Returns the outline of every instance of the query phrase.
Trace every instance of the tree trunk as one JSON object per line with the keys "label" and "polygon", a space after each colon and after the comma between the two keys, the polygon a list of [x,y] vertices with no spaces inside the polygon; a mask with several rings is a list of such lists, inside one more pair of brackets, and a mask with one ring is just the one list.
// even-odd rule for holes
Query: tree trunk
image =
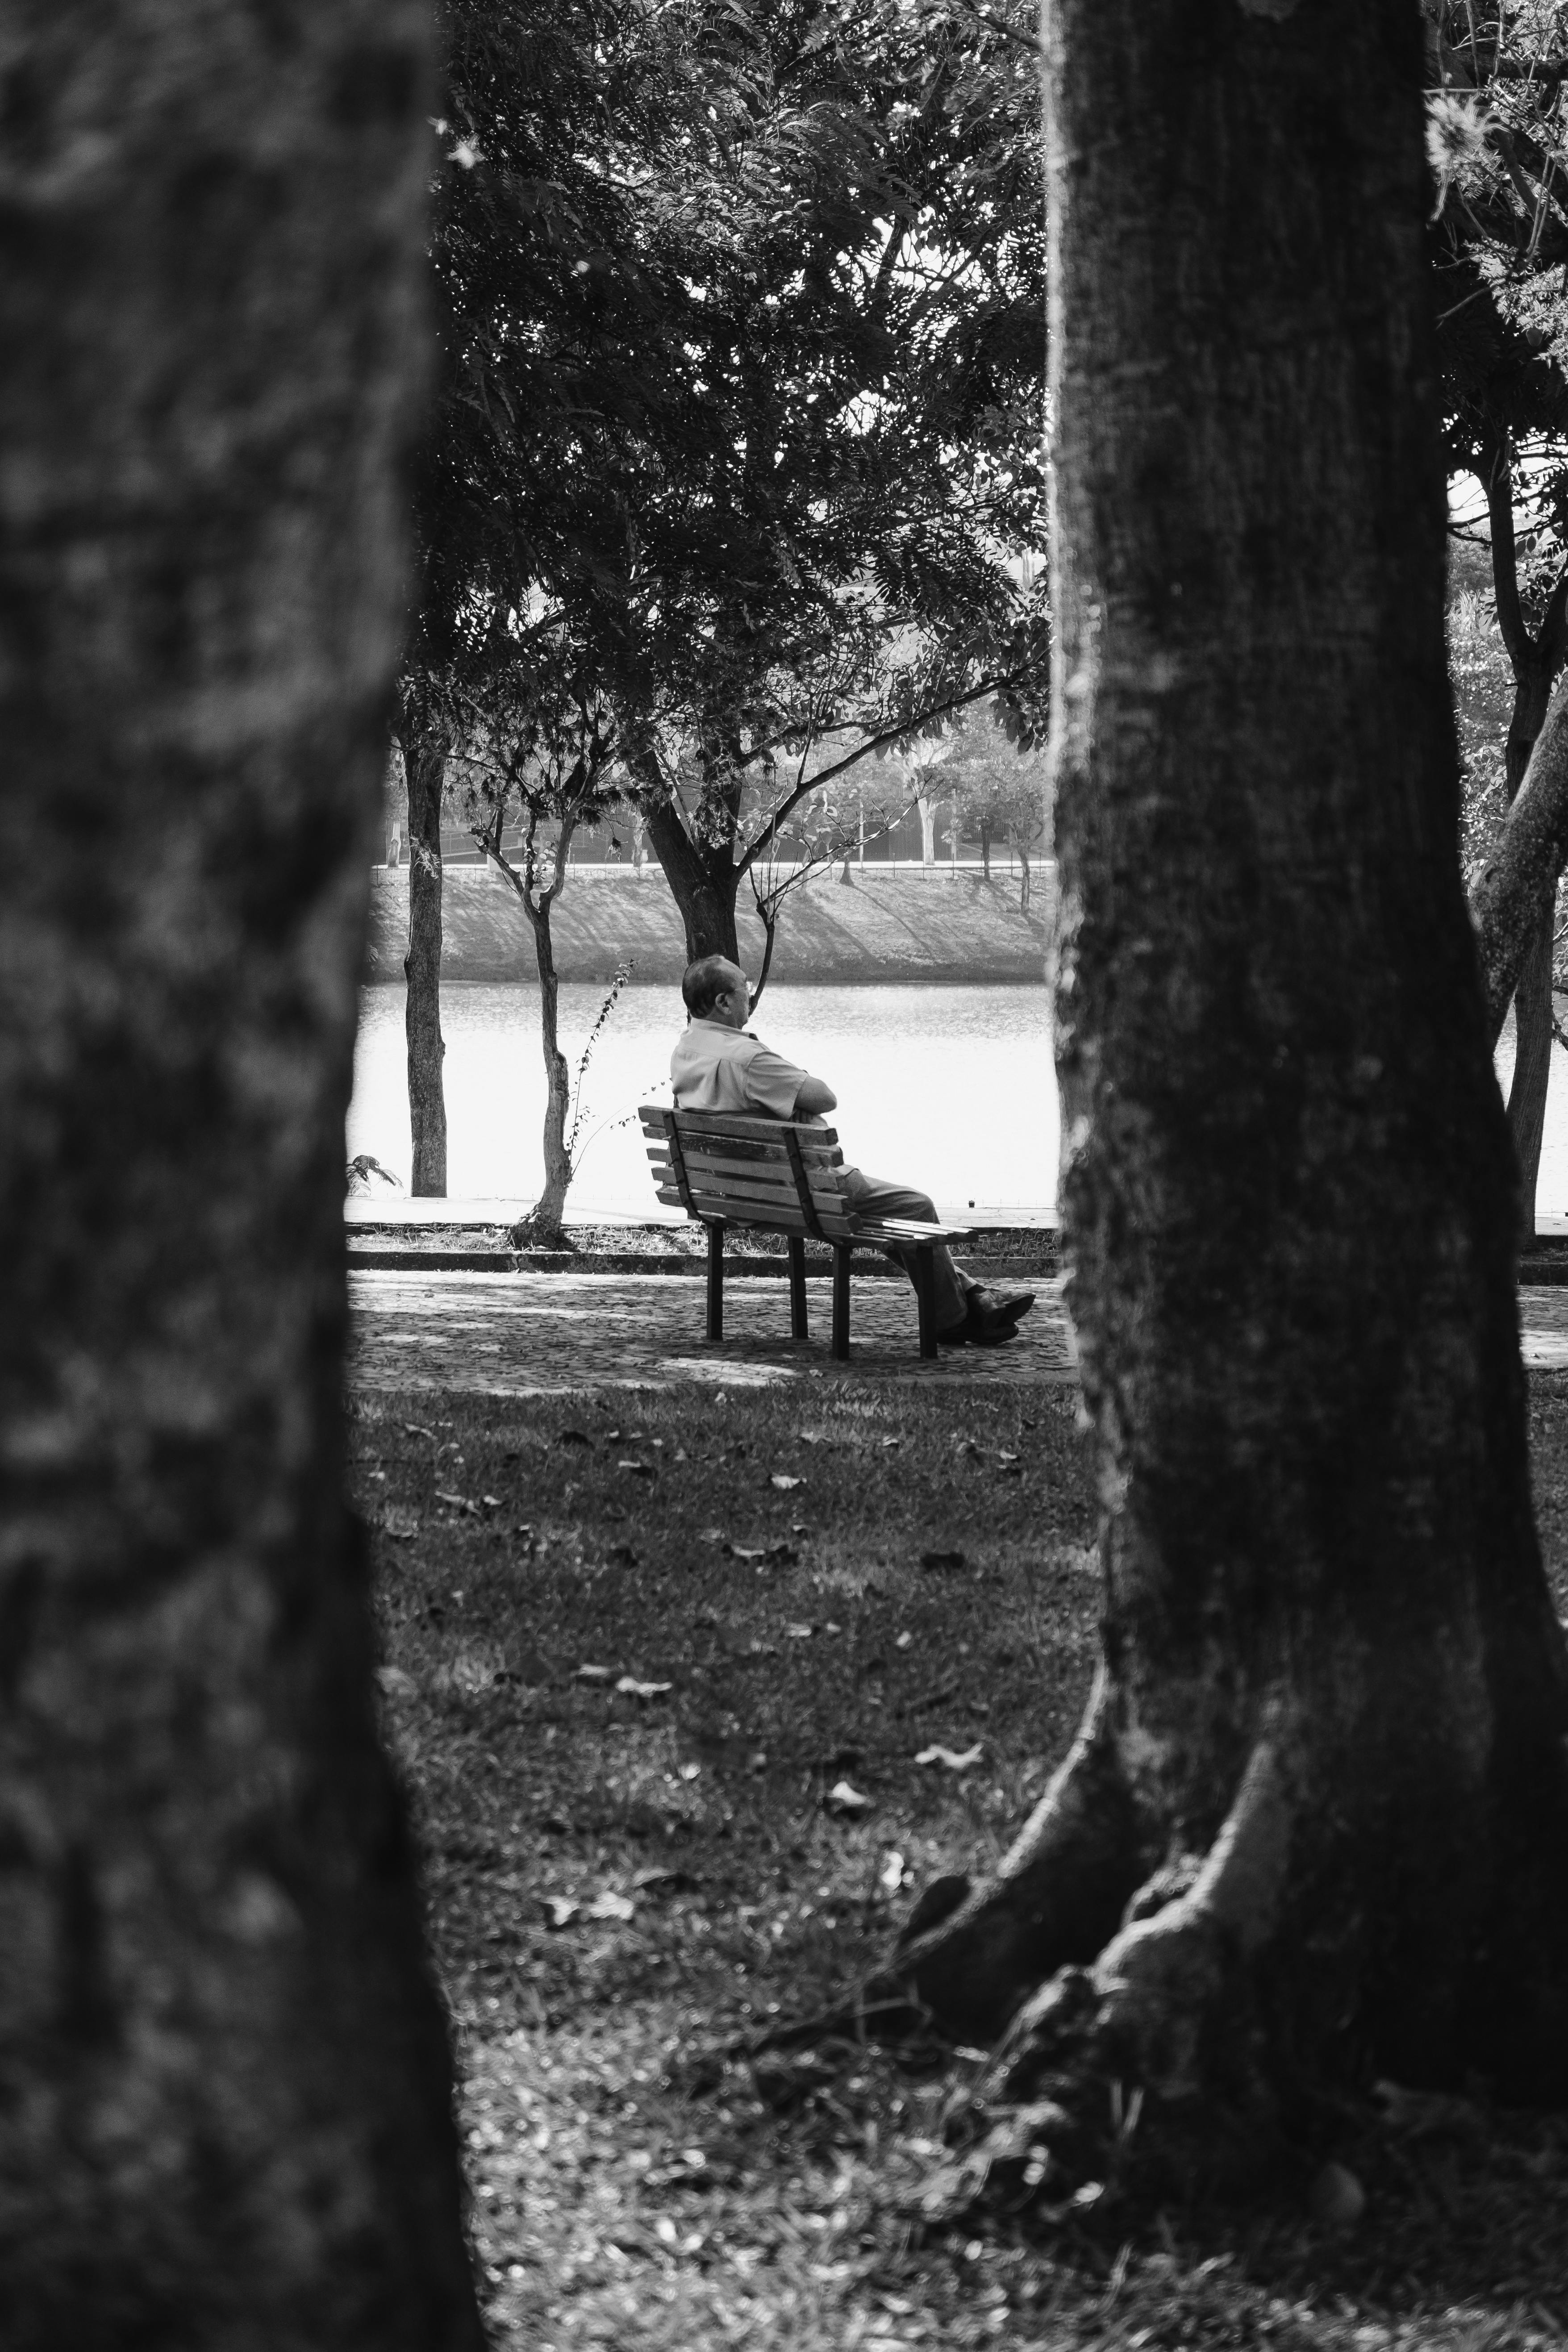
{"label": "tree trunk", "polygon": [[440,1024],[443,867],[440,826],[445,757],[445,738],[428,724],[406,726],[403,748],[407,778],[409,818],[409,922],[405,959],[407,1073],[413,1151],[411,1192],[415,1196],[445,1197],[447,1191],[447,1128],[443,1082],[444,1044]]}
{"label": "tree trunk", "polygon": [[542,1134],[542,1150],[545,1176],[544,1188],[528,1222],[538,1242],[559,1244],[564,1204],[574,1170],[565,1135],[571,1098],[570,1068],[559,1045],[558,1022],[559,980],[553,958],[549,900],[537,910],[528,908],[534,936],[539,979],[542,1045],[547,1084],[547,1098]]}
{"label": "tree trunk", "polygon": [[931,868],[935,861],[935,837],[936,810],[934,802],[923,793],[917,797],[921,830],[922,852],[922,866]]}
{"label": "tree trunk", "polygon": [[991,877],[990,863],[991,843],[991,827],[988,820],[981,819],[979,828],[984,877],[988,883]]}
{"label": "tree trunk", "polygon": [[1028,854],[1020,846],[1017,851],[1020,866],[1020,912],[1025,915],[1028,914],[1032,892],[1032,876]]}
{"label": "tree trunk", "polygon": [[1554,693],[1494,856],[1475,887],[1470,907],[1476,928],[1489,1029],[1494,1045],[1531,946],[1554,901],[1556,881],[1568,857],[1568,688],[1561,685]]}
{"label": "tree trunk", "polygon": [[554,852],[552,883],[542,892],[536,890],[533,849],[538,816],[525,809],[525,861],[522,872],[511,866],[500,848],[504,808],[499,808],[486,846],[498,877],[512,891],[528,919],[533,938],[540,992],[541,1034],[548,1095],[542,1138],[545,1186],[532,1211],[510,1231],[513,1245],[562,1245],[563,1207],[574,1169],[566,1129],[571,1108],[570,1070],[558,1041],[559,979],[553,955],[552,911],[564,887],[569,851],[576,819],[564,819]]}
{"label": "tree trunk", "polygon": [[[1536,1192],[1552,1048],[1552,985],[1555,892],[1540,911],[1521,970],[1515,993],[1515,1059],[1508,1102],[1508,1118],[1520,1170],[1519,1234],[1521,1244],[1535,1237]],[[1510,805],[1517,799],[1549,707],[1554,667],[1545,646],[1531,645],[1517,684],[1505,758],[1505,779]]]}
{"label": "tree trunk", "polygon": [[[1488,500],[1496,614],[1516,685],[1505,753],[1505,785],[1510,808],[1518,798],[1548,713],[1552,686],[1568,646],[1568,567],[1560,572],[1533,635],[1521,598],[1513,506],[1513,452],[1510,434],[1501,426],[1482,436],[1476,454],[1477,478]],[[1516,1057],[1507,1111],[1521,1173],[1519,1231],[1521,1243],[1534,1236],[1536,1184],[1551,1059],[1551,920],[1555,887],[1541,890],[1516,968]]]}
{"label": "tree trunk", "polygon": [[704,845],[694,842],[655,763],[635,761],[630,764],[645,793],[638,801],[647,835],[682,919],[688,963],[716,953],[738,962],[736,905],[741,875],[730,842]]}
{"label": "tree trunk", "polygon": [[424,11],[396,0],[324,0],[278,26],[243,0],[153,0],[138,8],[11,11],[6,61],[17,103],[0,125],[8,239],[1,280],[0,629],[0,2332],[8,2352],[478,2352],[443,2018],[426,1973],[410,1831],[375,1729],[365,1539],[343,1507],[343,1132],[405,562],[401,483],[422,371],[423,189],[429,164]]}
{"label": "tree trunk", "polygon": [[1523,1391],[1512,1299],[1513,1177],[1457,866],[1458,788],[1443,643],[1444,508],[1426,286],[1418,14],[1327,0],[1314,12],[1255,0],[1199,18],[1186,0],[1054,0],[1047,11],[1054,457],[1052,527],[1064,1225],[1083,1386],[1101,1461],[1104,1665],[1078,1746],[995,1876],[908,1943],[899,1975],[963,2039],[1012,2031],[1005,2080],[1022,2097],[1048,2076],[1145,2091],[1144,2135],[1192,2133],[1248,2158],[1324,2084],[1460,2083],[1475,2068],[1510,2099],[1568,2095],[1568,1667],[1531,1528]]}
{"label": "tree trunk", "polygon": [[1553,1046],[1552,1000],[1555,908],[1553,900],[1537,924],[1515,991],[1515,1058],[1508,1102],[1508,1118],[1520,1171],[1519,1239],[1521,1246],[1533,1239],[1536,1228],[1536,1195]]}

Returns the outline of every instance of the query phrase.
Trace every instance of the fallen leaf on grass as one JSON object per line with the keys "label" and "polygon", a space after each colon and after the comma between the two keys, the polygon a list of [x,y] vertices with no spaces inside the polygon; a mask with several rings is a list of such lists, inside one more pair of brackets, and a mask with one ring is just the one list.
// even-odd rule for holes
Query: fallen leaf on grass
{"label": "fallen leaf on grass", "polygon": [[420,1424],[405,1423],[401,1425],[406,1433],[434,1439],[435,1431]]}
{"label": "fallen leaf on grass", "polygon": [[481,1496],[480,1501],[483,1507],[489,1509],[495,1509],[502,1507],[502,1498],[487,1494]]}
{"label": "fallen leaf on grass", "polygon": [[797,1639],[811,1639],[814,1629],[810,1623],[803,1622],[786,1623],[783,1630],[787,1638]]}
{"label": "fallen leaf on grass", "polygon": [[895,1647],[901,1651],[907,1650],[912,1644],[914,1638],[913,1633],[909,1631],[903,1631],[896,1637]]}
{"label": "fallen leaf on grass", "polygon": [[769,1483],[773,1489],[782,1492],[792,1491],[805,1483],[801,1476],[775,1473],[771,1475]]}
{"label": "fallen leaf on grass", "polygon": [[637,1891],[650,1889],[671,1893],[692,1889],[700,1883],[689,1872],[677,1867],[652,1867],[637,1871],[632,1883]]}
{"label": "fallen leaf on grass", "polygon": [[575,1918],[627,1921],[634,1916],[636,1906],[632,1899],[610,1890],[605,1890],[585,1905],[575,1898],[563,1896],[545,1896],[543,1900],[552,1930],[563,1929]]}
{"label": "fallen leaf on grass", "polygon": [[888,1851],[879,1874],[879,1884],[883,1891],[890,1895],[898,1893],[903,1885],[905,1871],[905,1860],[901,1852],[894,1849]]}
{"label": "fallen leaf on grass", "polygon": [[456,1493],[444,1490],[436,1490],[436,1499],[466,1514],[477,1516],[479,1507],[472,1500]]}
{"label": "fallen leaf on grass", "polygon": [[416,1692],[417,1685],[413,1676],[395,1665],[385,1665],[377,1670],[376,1680],[382,1690],[388,1695],[409,1695]]}
{"label": "fallen leaf on grass", "polygon": [[723,1546],[725,1540],[722,1529],[716,1527],[709,1527],[699,1531],[696,1539],[705,1544]]}
{"label": "fallen leaf on grass", "polygon": [[584,1664],[576,1670],[573,1679],[592,1683],[607,1682],[613,1678],[615,1670],[605,1666],[589,1664]]}
{"label": "fallen leaf on grass", "polygon": [[616,1465],[617,1470],[637,1475],[649,1476],[654,1475],[653,1465],[639,1459],[625,1458],[617,1461]]}
{"label": "fallen leaf on grass", "polygon": [[826,1809],[847,1815],[855,1815],[870,1809],[875,1802],[872,1798],[856,1790],[847,1779],[841,1779],[824,1797],[823,1802]]}
{"label": "fallen leaf on grass", "polygon": [[919,1766],[939,1766],[959,1773],[971,1769],[981,1760],[984,1753],[983,1746],[978,1743],[965,1751],[955,1751],[939,1744],[931,1746],[918,1752],[914,1759]]}
{"label": "fallen leaf on grass", "polygon": [[615,1686],[617,1694],[631,1696],[641,1700],[647,1700],[668,1694],[674,1685],[669,1682],[642,1681],[626,1674],[617,1680]]}
{"label": "fallen leaf on grass", "polygon": [[763,1547],[744,1547],[727,1543],[722,1547],[728,1556],[737,1560],[749,1563],[795,1564],[798,1556],[794,1547],[782,1539]]}
{"label": "fallen leaf on grass", "polygon": [[966,1553],[961,1549],[934,1549],[922,1551],[920,1556],[920,1563],[922,1569],[930,1570],[962,1570],[966,1564]]}
{"label": "fallen leaf on grass", "polygon": [[632,1899],[610,1890],[604,1890],[583,1911],[585,1917],[601,1920],[629,1920],[634,1915],[636,1906]]}

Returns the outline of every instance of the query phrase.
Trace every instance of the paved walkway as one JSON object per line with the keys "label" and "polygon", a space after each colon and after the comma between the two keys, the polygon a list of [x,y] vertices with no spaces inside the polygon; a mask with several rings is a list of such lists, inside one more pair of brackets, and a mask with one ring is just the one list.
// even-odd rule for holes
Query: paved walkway
{"label": "paved walkway", "polygon": [[[1037,1283],[1038,1303],[1013,1342],[997,1349],[943,1349],[933,1362],[918,1358],[914,1297],[905,1284],[877,1276],[852,1283],[851,1361],[837,1366],[829,1356],[830,1286],[826,1279],[808,1280],[811,1337],[801,1344],[791,1340],[784,1281],[752,1276],[725,1286],[725,1341],[710,1347],[704,1339],[704,1286],[701,1277],[662,1276],[484,1275],[395,1271],[352,1274],[351,1385],[363,1390],[448,1388],[500,1395],[554,1394],[587,1386],[721,1383],[736,1387],[867,1377],[961,1386],[1065,1384],[1074,1381],[1075,1354],[1058,1278]],[[1521,1291],[1524,1360],[1533,1370],[1568,1370],[1568,1286]]]}
{"label": "paved walkway", "polygon": [[1060,1301],[1061,1279],[1037,1282],[1038,1303],[1014,1341],[994,1349],[942,1349],[934,1361],[919,1359],[915,1297],[907,1284],[879,1276],[852,1281],[850,1361],[836,1365],[829,1355],[830,1281],[807,1279],[810,1339],[791,1340],[786,1282],[755,1276],[725,1284],[723,1342],[705,1341],[705,1284],[701,1276],[437,1274],[354,1271],[349,1276],[353,1317],[349,1381],[357,1389],[452,1388],[494,1394],[562,1393],[585,1386],[668,1385],[691,1381],[736,1386],[874,1377],[963,1385],[1067,1383],[1075,1379],[1071,1334]]}

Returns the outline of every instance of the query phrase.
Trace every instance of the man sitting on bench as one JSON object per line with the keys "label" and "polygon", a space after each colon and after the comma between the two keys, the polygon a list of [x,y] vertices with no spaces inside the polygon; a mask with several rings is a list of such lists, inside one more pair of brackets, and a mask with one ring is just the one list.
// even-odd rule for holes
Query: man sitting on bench
{"label": "man sitting on bench", "polygon": [[[739,966],[718,955],[690,964],[681,984],[689,1021],[671,1056],[671,1075],[679,1110],[757,1115],[795,1121],[816,1121],[837,1108],[837,1097],[824,1082],[770,1050],[746,1030],[751,1003],[749,982]],[[936,1336],[943,1345],[997,1345],[1015,1338],[1019,1320],[1036,1302],[1033,1291],[1001,1292],[985,1286],[956,1264],[943,1244],[931,1245]],[[897,1216],[923,1223],[939,1222],[931,1198],[919,1191],[845,1169],[841,1172],[848,1198],[869,1220]],[[890,1252],[914,1281],[913,1246]]]}

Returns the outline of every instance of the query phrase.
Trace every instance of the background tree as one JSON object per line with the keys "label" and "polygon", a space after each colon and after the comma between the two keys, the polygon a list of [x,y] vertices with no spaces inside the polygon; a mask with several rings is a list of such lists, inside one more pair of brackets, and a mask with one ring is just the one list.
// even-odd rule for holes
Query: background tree
{"label": "background tree", "polygon": [[[436,8],[443,80],[429,241],[437,355],[434,394],[414,476],[416,577],[398,689],[397,730],[408,781],[410,851],[407,1024],[415,1192],[445,1193],[446,1146],[439,1004],[441,921],[440,821],[446,766],[472,709],[494,692],[497,615],[538,615],[537,583],[568,562],[587,572],[625,544],[627,520],[616,488],[605,492],[595,435],[605,416],[637,448],[669,432],[685,398],[679,321],[692,303],[679,271],[705,234],[700,173],[709,97],[725,87],[730,45],[694,63],[691,11],[649,11],[617,0],[558,0],[547,12],[510,0],[448,0]],[[689,198],[699,226],[684,232]]]}
{"label": "background tree", "polygon": [[953,741],[942,772],[948,782],[960,841],[973,839],[980,845],[985,878],[990,880],[990,853],[993,844],[1005,845],[1020,861],[1020,909],[1027,913],[1034,884],[1030,859],[1041,850],[1047,826],[1047,786],[1043,757],[1031,746],[1025,750],[1009,732],[1002,716],[993,711],[961,713],[953,723]]}
{"label": "background tree", "polygon": [[[599,824],[620,798],[624,772],[616,767],[615,719],[586,684],[574,651],[546,628],[497,629],[489,693],[470,708],[462,748],[456,762],[461,803],[474,836],[516,898],[532,933],[540,992],[541,1037],[547,1082],[542,1142],[545,1186],[531,1213],[512,1230],[513,1245],[563,1246],[563,1213],[574,1167],[572,1073],[559,1041],[559,984],[552,931],[552,910],[566,885],[572,843],[579,828]],[[504,831],[514,808],[522,835],[516,864],[505,854]],[[621,969],[610,1002],[625,982]]]}
{"label": "background tree", "polygon": [[1194,2162],[1244,2163],[1322,2119],[1318,2098],[1373,2079],[1446,2085],[1478,2071],[1507,2099],[1568,2095],[1568,1664],[1531,1529],[1524,1405],[1512,1295],[1511,1169],[1458,868],[1457,772],[1443,663],[1444,524],[1415,13],[1328,0],[1317,13],[1244,6],[1205,16],[1197,45],[1186,0],[1055,0],[1047,16],[1051,219],[1057,839],[1061,899],[1057,1035],[1067,1154],[1062,1199],[1084,1393],[1100,1458],[1104,1664],[1077,1745],[1009,1856],[942,1922],[918,1919],[898,1977],[963,2040],[1012,2030],[993,2080],[1036,2106],[989,2147],[1051,2191],[1089,2149],[1102,2181],[1108,2078],[1142,2106],[1132,2158],[1187,2142]]}
{"label": "background tree", "polygon": [[[1568,646],[1568,534],[1563,528],[1568,486],[1568,325],[1560,282],[1568,247],[1563,175],[1568,165],[1561,131],[1562,84],[1568,59],[1557,11],[1530,0],[1505,17],[1479,18],[1472,5],[1435,5],[1427,11],[1428,142],[1438,182],[1433,244],[1448,465],[1474,476],[1487,508],[1494,612],[1514,684],[1504,752],[1503,799],[1510,804],[1519,792]],[[1521,1171],[1521,1231],[1531,1234],[1551,1055],[1554,872],[1540,892],[1514,981],[1515,1055],[1508,1113]]]}
{"label": "background tree", "polygon": [[691,952],[733,947],[737,819],[749,777],[837,679],[847,696],[839,724],[868,703],[868,658],[920,624],[929,642],[924,670],[899,669],[941,705],[1016,664],[1014,594],[995,550],[1038,505],[1030,400],[1041,307],[1033,84],[1024,50],[975,16],[820,0],[813,6],[646,13],[606,5],[554,11],[548,40],[521,7],[446,6],[447,154],[432,250],[441,294],[442,387],[420,496],[427,599],[458,614],[477,579],[518,611],[534,596],[595,660],[597,689],[615,700],[650,839],[683,911]]}
{"label": "background tree", "polygon": [[0,1335],[0,1793],[5,1855],[0,2034],[0,2330],[9,2352],[161,2346],[478,2352],[443,2020],[424,1967],[411,1839],[374,1722],[363,1538],[342,1506],[343,1135],[405,549],[400,478],[423,368],[417,268],[429,111],[423,12],[405,0],[322,0],[289,25],[237,0],[151,0],[136,9],[51,5],[9,10],[1,140],[8,244],[0,292],[2,866]]}

